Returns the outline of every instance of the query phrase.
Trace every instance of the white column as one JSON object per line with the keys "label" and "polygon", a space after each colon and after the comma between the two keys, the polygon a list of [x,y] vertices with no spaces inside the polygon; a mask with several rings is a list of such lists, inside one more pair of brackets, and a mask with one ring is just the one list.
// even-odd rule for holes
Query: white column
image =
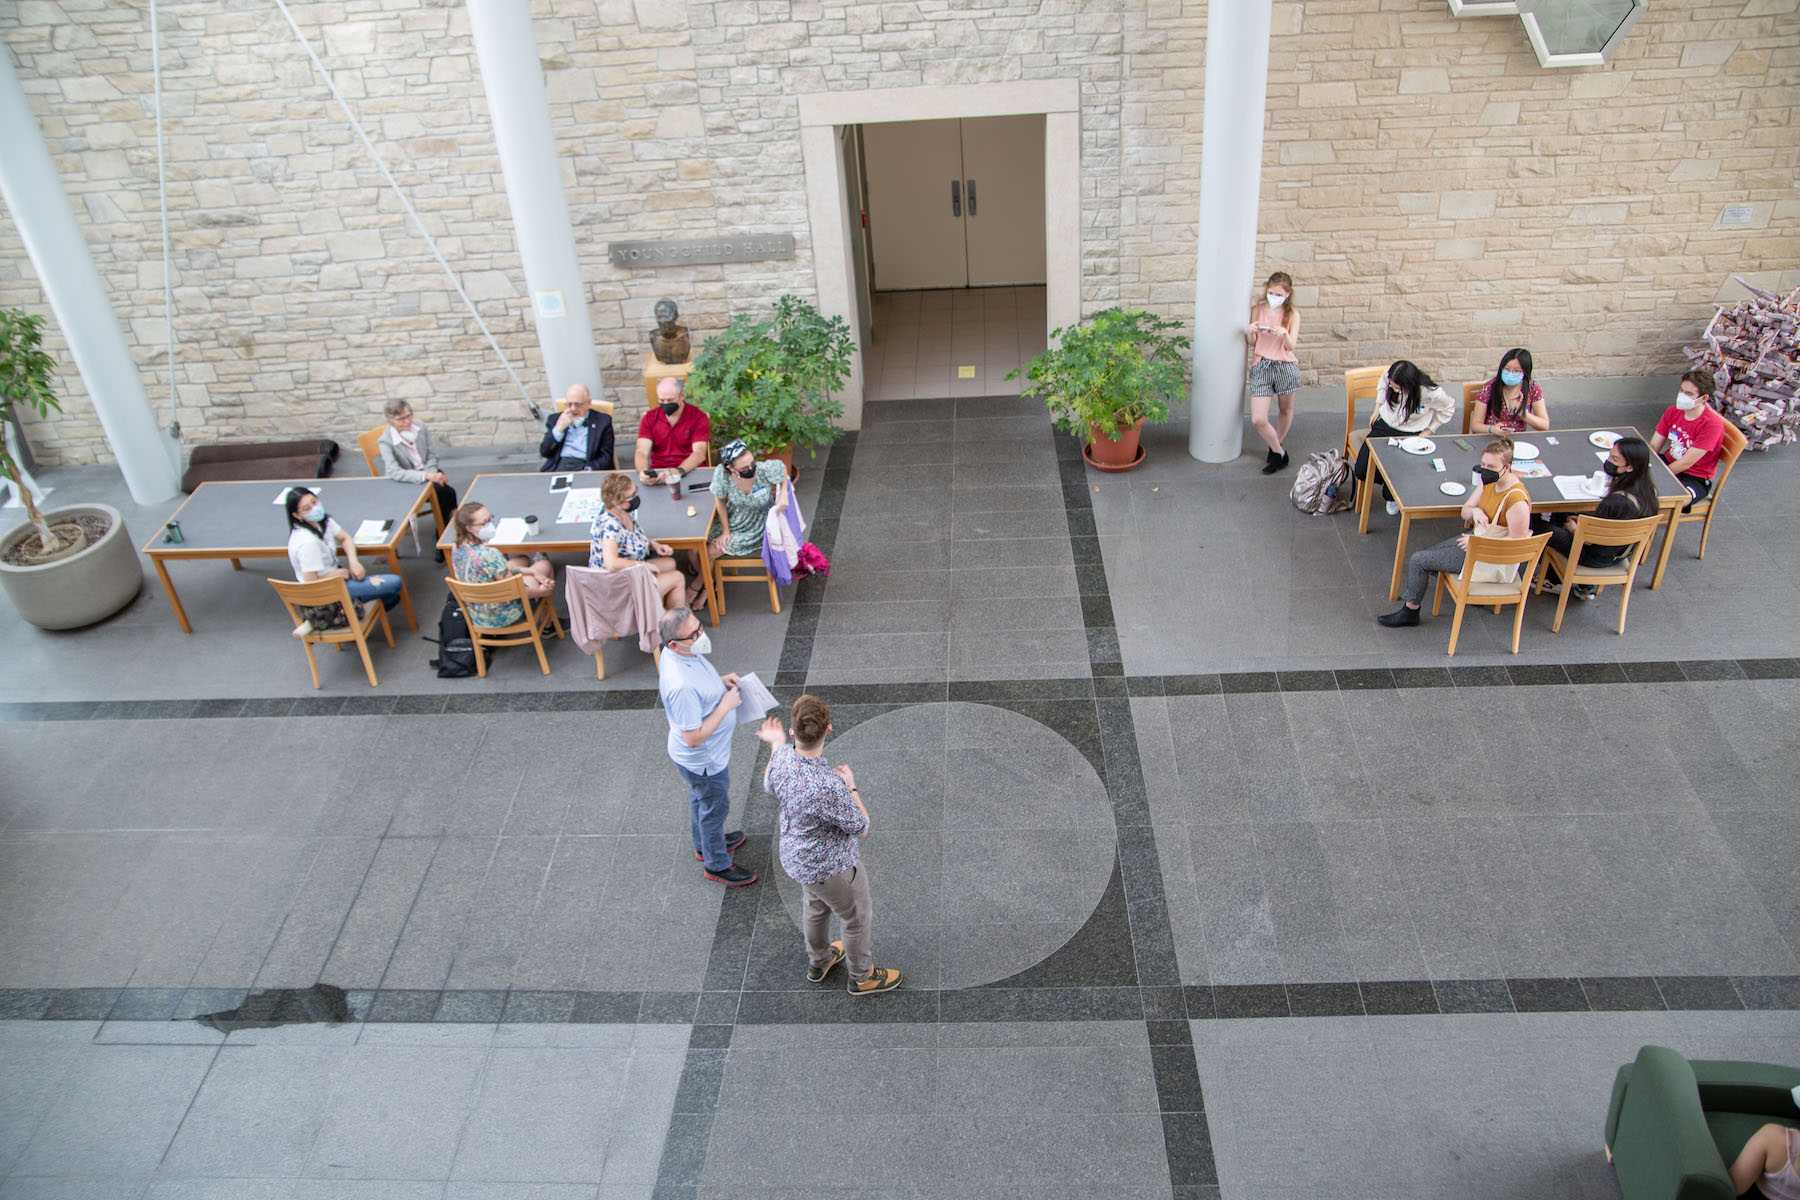
{"label": "white column", "polygon": [[1254,269],[1273,0],[1215,0],[1208,4],[1201,192],[1196,259],[1195,310],[1190,436],[1190,455],[1204,462],[1220,463],[1235,459],[1241,451],[1243,431],[1243,382],[1247,345],[1244,335]]}
{"label": "white column", "polygon": [[571,384],[580,383],[602,399],[598,361],[586,304],[585,286],[577,253],[548,109],[543,74],[528,3],[518,0],[469,0],[470,21],[520,253],[552,399],[560,398]]}
{"label": "white column", "polygon": [[855,294],[847,184],[838,126],[803,126],[801,136],[804,169],[808,183],[808,210],[819,310],[825,317],[840,316],[848,322],[857,345],[848,379],[837,397],[844,409],[841,428],[860,429],[864,401],[864,370],[857,299]]}
{"label": "white column", "polygon": [[176,495],[179,489],[178,453],[169,438],[159,429],[122,328],[107,299],[105,289],[12,62],[10,52],[0,46],[0,170],[0,192],[39,279],[133,499],[140,504],[156,503]]}

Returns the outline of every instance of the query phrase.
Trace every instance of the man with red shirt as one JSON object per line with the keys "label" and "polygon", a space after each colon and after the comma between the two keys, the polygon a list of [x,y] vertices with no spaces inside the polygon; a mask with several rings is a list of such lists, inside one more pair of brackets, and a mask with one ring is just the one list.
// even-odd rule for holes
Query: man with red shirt
{"label": "man with red shirt", "polygon": [[1709,404],[1715,388],[1714,376],[1706,369],[1694,369],[1682,375],[1676,404],[1665,410],[1658,422],[1651,444],[1688,491],[1691,499],[1683,511],[1688,511],[1694,502],[1706,498],[1712,487],[1724,438],[1724,417]]}
{"label": "man with red shirt", "polygon": [[645,413],[638,428],[634,459],[640,479],[646,483],[664,482],[663,472],[668,470],[673,478],[675,468],[684,473],[704,464],[710,439],[710,422],[704,410],[685,402],[683,384],[677,379],[665,378],[657,386],[658,406]]}

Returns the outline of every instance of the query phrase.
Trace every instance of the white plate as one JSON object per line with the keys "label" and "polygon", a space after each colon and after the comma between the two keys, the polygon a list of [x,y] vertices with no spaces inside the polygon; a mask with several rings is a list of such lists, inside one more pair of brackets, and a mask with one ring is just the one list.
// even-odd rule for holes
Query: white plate
{"label": "white plate", "polygon": [[1422,456],[1434,453],[1437,447],[1431,439],[1420,437],[1409,437],[1399,441],[1399,448],[1409,453]]}
{"label": "white plate", "polygon": [[1590,443],[1602,449],[1610,450],[1611,446],[1620,439],[1621,435],[1611,431],[1600,430],[1590,434],[1589,439]]}
{"label": "white plate", "polygon": [[1461,483],[1453,481],[1443,481],[1439,486],[1442,493],[1451,496],[1461,496],[1467,493],[1467,486]]}
{"label": "white plate", "polygon": [[1521,461],[1531,461],[1537,459],[1540,453],[1539,449],[1536,445],[1526,442],[1514,442],[1514,459]]}

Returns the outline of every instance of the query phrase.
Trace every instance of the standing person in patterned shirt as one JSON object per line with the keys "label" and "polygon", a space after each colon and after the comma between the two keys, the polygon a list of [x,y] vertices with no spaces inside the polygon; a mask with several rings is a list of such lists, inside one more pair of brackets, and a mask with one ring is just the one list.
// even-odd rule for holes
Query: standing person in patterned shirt
{"label": "standing person in patterned shirt", "polygon": [[[858,841],[870,830],[869,816],[849,766],[830,767],[823,756],[824,740],[831,731],[830,709],[818,696],[802,695],[792,705],[794,745],[789,746],[779,717],[769,716],[757,734],[773,748],[763,785],[779,801],[779,855],[784,870],[803,887],[804,930],[809,960],[808,981],[820,984],[847,956],[849,977],[847,991],[854,997],[892,990],[902,982],[899,969],[874,966],[870,948],[872,909],[867,872],[861,868]],[[843,939],[827,941],[829,921],[834,913],[843,921]]]}

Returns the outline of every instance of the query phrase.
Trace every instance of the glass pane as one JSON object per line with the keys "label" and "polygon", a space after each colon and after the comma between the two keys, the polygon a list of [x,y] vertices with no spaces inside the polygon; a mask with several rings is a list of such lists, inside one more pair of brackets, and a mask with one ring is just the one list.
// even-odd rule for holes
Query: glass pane
{"label": "glass pane", "polygon": [[1631,13],[1639,0],[1560,0],[1560,2],[1537,5],[1531,8],[1548,51],[1553,55],[1599,53]]}

